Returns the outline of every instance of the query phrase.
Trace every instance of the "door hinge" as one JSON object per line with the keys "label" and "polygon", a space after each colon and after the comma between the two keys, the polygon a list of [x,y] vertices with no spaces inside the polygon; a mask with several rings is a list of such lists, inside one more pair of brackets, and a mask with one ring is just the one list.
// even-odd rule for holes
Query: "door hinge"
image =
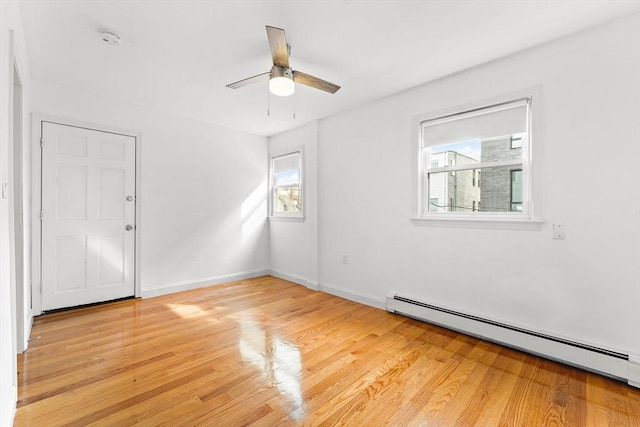
{"label": "door hinge", "polygon": [[41,209],[40,214],[40,219],[42,222],[43,218],[43,212]]}
{"label": "door hinge", "polygon": [[40,146],[42,149],[44,145],[44,141],[42,137],[40,139]]}

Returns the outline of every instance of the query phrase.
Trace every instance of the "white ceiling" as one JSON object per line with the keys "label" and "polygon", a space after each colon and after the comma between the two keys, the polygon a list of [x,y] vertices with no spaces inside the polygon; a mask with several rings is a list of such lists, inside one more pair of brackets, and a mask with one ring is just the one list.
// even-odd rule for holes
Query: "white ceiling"
{"label": "white ceiling", "polygon": [[[272,135],[448,75],[640,10],[640,0],[539,0],[359,1],[355,0],[291,1],[256,0],[252,1],[165,1],[21,0],[21,9],[32,76],[42,79],[260,135]],[[264,25],[283,27],[292,50],[290,60],[293,68],[335,83],[343,87],[334,95],[298,85],[294,97],[287,98],[271,97],[271,115],[267,116],[267,82],[260,83],[235,90],[225,88],[226,84],[267,71],[272,64]],[[120,47],[107,46],[101,39],[99,29],[109,29],[120,35],[124,42]]]}

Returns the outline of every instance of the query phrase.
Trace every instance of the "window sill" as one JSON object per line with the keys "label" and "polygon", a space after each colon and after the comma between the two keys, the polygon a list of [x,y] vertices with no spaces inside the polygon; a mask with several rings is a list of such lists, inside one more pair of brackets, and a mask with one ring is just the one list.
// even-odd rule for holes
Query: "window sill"
{"label": "window sill", "polygon": [[417,226],[449,227],[454,228],[467,228],[490,229],[538,231],[539,231],[546,222],[545,220],[519,219],[483,218],[436,218],[414,217],[410,220]]}
{"label": "window sill", "polygon": [[268,219],[269,221],[282,222],[304,222],[306,217],[302,216],[269,216]]}

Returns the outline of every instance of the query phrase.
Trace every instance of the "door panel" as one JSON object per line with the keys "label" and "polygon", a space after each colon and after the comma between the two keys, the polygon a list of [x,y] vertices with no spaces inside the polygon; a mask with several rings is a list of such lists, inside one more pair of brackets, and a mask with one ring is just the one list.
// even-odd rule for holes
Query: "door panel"
{"label": "door panel", "polygon": [[57,193],[57,220],[85,220],[87,217],[87,170],[86,166],[70,165],[57,165],[55,190]]}
{"label": "door panel", "polygon": [[56,251],[57,277],[58,291],[62,292],[86,288],[87,278],[86,263],[87,265],[87,236],[78,235],[74,236],[57,236],[56,241]]}
{"label": "door panel", "polygon": [[125,261],[126,245],[122,234],[107,236],[102,236],[100,243],[100,279],[97,286],[104,286],[117,285],[124,280]]}
{"label": "door panel", "polygon": [[69,156],[83,157],[87,157],[87,152],[88,138],[85,136],[68,134],[70,135],[59,135],[59,142],[57,146],[58,150],[58,154]]}
{"label": "door panel", "polygon": [[125,161],[126,157],[126,143],[122,142],[114,141],[101,141],[100,146],[100,153],[101,159],[106,160],[110,160]]}
{"label": "door panel", "polygon": [[43,122],[42,187],[42,311],[110,300],[134,295],[134,260],[135,232],[125,230],[127,225],[135,226],[135,137],[128,136],[52,123]]}
{"label": "door panel", "polygon": [[101,168],[99,172],[100,174],[99,188],[100,196],[100,202],[98,218],[102,220],[123,220],[125,215],[125,203],[126,199],[125,184],[125,171],[121,169],[109,168]]}

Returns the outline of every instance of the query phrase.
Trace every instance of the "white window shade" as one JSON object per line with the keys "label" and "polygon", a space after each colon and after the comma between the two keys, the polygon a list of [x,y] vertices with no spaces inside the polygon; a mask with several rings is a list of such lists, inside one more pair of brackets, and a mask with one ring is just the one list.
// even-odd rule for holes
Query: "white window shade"
{"label": "white window shade", "polygon": [[273,172],[277,174],[284,171],[294,170],[298,170],[300,166],[300,156],[298,152],[296,152],[291,154],[279,157],[273,159]]}
{"label": "white window shade", "polygon": [[476,111],[472,111],[428,120],[422,122],[422,143],[424,147],[478,140],[495,137],[523,133],[527,132],[527,111],[529,104],[529,100],[522,100]]}

